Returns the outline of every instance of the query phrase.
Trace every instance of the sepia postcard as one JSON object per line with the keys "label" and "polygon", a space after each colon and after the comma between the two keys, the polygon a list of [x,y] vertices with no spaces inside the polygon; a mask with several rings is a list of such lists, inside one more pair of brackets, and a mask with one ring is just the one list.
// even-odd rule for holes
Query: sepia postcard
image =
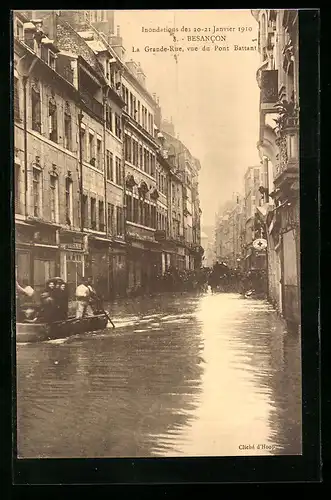
{"label": "sepia postcard", "polygon": [[254,10],[37,10],[12,12],[13,165],[15,212],[16,334],[16,439],[17,459],[301,456],[303,452],[302,429],[302,363],[301,359],[299,19],[297,10],[258,9]]}

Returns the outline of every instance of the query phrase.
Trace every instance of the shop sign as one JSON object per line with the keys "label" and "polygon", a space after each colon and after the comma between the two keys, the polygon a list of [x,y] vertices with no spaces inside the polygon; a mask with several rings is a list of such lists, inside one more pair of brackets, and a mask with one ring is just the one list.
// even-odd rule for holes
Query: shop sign
{"label": "shop sign", "polygon": [[154,242],[155,240],[154,235],[152,236],[139,228],[140,230],[135,231],[131,230],[128,230],[127,232],[127,236],[129,236],[131,238],[144,241],[150,241]]}
{"label": "shop sign", "polygon": [[81,236],[75,236],[68,234],[61,234],[61,242],[60,246],[62,249],[69,250],[76,250],[80,251],[84,250],[84,244]]}
{"label": "shop sign", "polygon": [[77,250],[82,251],[83,249],[83,243],[81,242],[74,242],[70,243],[63,243],[59,246],[63,249],[70,250]]}
{"label": "shop sign", "polygon": [[266,240],[262,238],[259,238],[253,241],[253,245],[254,249],[259,250],[265,250],[267,247],[267,242]]}

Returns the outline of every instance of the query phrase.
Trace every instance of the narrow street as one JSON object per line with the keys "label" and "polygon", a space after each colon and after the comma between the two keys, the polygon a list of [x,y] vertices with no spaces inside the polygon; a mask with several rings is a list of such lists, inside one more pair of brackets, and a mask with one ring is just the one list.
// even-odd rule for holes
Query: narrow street
{"label": "narrow street", "polygon": [[26,458],[38,457],[129,457],[214,455],[231,456],[266,454],[301,454],[301,419],[300,336],[287,333],[283,323],[267,302],[245,299],[236,294],[168,295],[136,299],[109,306],[117,328],[102,332],[41,343],[17,345],[18,456]]}

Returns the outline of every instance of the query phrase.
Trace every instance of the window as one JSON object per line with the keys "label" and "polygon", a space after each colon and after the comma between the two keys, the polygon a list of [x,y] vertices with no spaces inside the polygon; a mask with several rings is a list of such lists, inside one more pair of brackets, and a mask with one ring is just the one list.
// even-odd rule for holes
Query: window
{"label": "window", "polygon": [[114,234],[114,205],[110,203],[108,203],[107,210],[107,217],[108,233],[112,235]]}
{"label": "window", "polygon": [[23,40],[24,38],[24,31],[23,24],[20,20],[16,19],[15,26],[15,37],[19,39],[19,40]]}
{"label": "window", "polygon": [[72,132],[71,117],[70,113],[66,111],[65,113],[64,120],[64,147],[69,150],[72,150]]}
{"label": "window", "polygon": [[133,97],[133,117],[136,121],[137,119],[137,113],[138,109],[137,111],[136,97]]}
{"label": "window", "polygon": [[90,164],[93,166],[95,166],[95,160],[94,143],[94,134],[90,133],[89,134],[89,156]]}
{"label": "window", "polygon": [[20,111],[19,92],[19,82],[18,78],[14,77],[14,120],[16,121],[20,121]]}
{"label": "window", "polygon": [[112,112],[111,108],[107,103],[106,108],[106,126],[108,130],[113,131],[112,116]]}
{"label": "window", "polygon": [[51,175],[50,178],[50,220],[53,222],[58,222],[58,177],[55,175]]}
{"label": "window", "polygon": [[91,229],[95,230],[97,229],[96,218],[96,199],[92,197],[91,198],[91,208],[90,206],[91,213],[90,211],[91,217]]}
{"label": "window", "polygon": [[105,231],[104,211],[104,203],[103,201],[99,201],[99,205],[98,210],[99,214],[99,231]]}
{"label": "window", "polygon": [[152,228],[156,229],[156,206],[152,205],[150,206],[151,216],[151,222],[150,220],[151,226]]}
{"label": "window", "polygon": [[15,202],[15,213],[20,214],[21,212],[21,201],[20,190],[21,174],[21,170],[20,165],[15,163],[15,177],[14,182]]}
{"label": "window", "polygon": [[135,166],[138,166],[138,144],[136,140],[133,140],[132,143],[132,151],[133,155],[132,162]]}
{"label": "window", "polygon": [[65,182],[65,208],[66,224],[70,225],[71,226],[73,222],[73,196],[72,183],[72,179],[68,177],[66,177]]}
{"label": "window", "polygon": [[133,207],[132,220],[134,223],[138,223],[139,222],[138,215],[138,210],[139,206],[138,199],[134,197],[133,200]]}
{"label": "window", "polygon": [[126,196],[126,217],[128,221],[132,221],[132,196],[128,194]]}
{"label": "window", "polygon": [[86,133],[85,128],[81,128],[81,142],[82,152],[82,156],[85,161],[87,160],[86,142]]}
{"label": "window", "polygon": [[143,170],[146,172],[148,171],[148,160],[147,155],[148,153],[146,149],[144,147],[144,166]]}
{"label": "window", "polygon": [[137,115],[136,120],[137,118],[138,123],[141,123],[141,114],[140,116],[141,111],[140,106],[141,106],[140,101],[138,101],[137,108]]}
{"label": "window", "polygon": [[146,203],[145,204],[144,222],[144,224],[145,226],[150,227],[151,222],[150,221],[150,205]]}
{"label": "window", "polygon": [[116,113],[115,114],[115,135],[119,138],[121,138],[121,120],[120,116]]}
{"label": "window", "polygon": [[88,199],[87,195],[83,195],[82,200],[82,212],[83,220],[82,227],[87,227],[88,225]]}
{"label": "window", "polygon": [[148,132],[151,133],[151,118],[152,118],[150,113],[148,113]]}
{"label": "window", "polygon": [[33,214],[36,218],[41,216],[41,172],[38,168],[33,168]]}
{"label": "window", "polygon": [[123,211],[122,207],[118,206],[116,208],[116,233],[118,236],[122,236],[124,232],[124,228]]}
{"label": "window", "polygon": [[106,176],[107,180],[114,181],[113,168],[113,154],[108,150],[107,149],[106,156]]}
{"label": "window", "polygon": [[130,93],[130,104],[129,113],[132,117],[134,116],[134,112],[132,111],[134,111],[133,96],[131,92]]}
{"label": "window", "polygon": [[151,155],[151,169],[150,173],[154,178],[155,174],[155,156],[153,155]]}
{"label": "window", "polygon": [[97,139],[97,164],[98,168],[102,170],[102,144],[100,139]]}
{"label": "window", "polygon": [[41,133],[41,110],[40,91],[38,87],[39,86],[33,86],[31,96],[31,101],[32,123],[32,129],[40,133]]}
{"label": "window", "polygon": [[55,72],[56,68],[56,56],[53,52],[49,50],[48,53],[48,64]]}
{"label": "window", "polygon": [[57,142],[58,137],[57,124],[57,106],[54,97],[52,97],[49,101],[48,115],[49,123],[49,139],[53,141],[53,142]]}
{"label": "window", "polygon": [[139,168],[143,170],[144,169],[143,160],[143,148],[141,144],[139,147]]}
{"label": "window", "polygon": [[131,137],[127,135],[125,137],[125,160],[129,162],[131,162]]}
{"label": "window", "polygon": [[122,177],[121,159],[117,157],[116,158],[116,178],[115,180],[116,184],[121,185],[123,184]]}

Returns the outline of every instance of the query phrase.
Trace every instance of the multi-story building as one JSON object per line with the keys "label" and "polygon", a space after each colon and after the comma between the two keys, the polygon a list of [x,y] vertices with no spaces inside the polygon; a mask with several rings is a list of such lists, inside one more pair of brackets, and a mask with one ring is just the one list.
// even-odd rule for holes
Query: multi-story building
{"label": "multi-story building", "polygon": [[220,262],[224,262],[230,267],[234,269],[242,266],[244,256],[243,253],[245,230],[245,222],[244,199],[239,193],[234,193],[232,199],[228,201],[216,217],[215,232],[215,252],[216,260]]}
{"label": "multi-story building", "polygon": [[[32,21],[19,13],[15,14],[15,24],[17,35],[15,41],[15,58],[25,56],[24,65],[18,62],[15,76],[19,81],[21,71],[22,86],[26,85],[27,101],[32,105],[27,107],[27,131],[18,132],[24,127],[16,126],[15,147],[27,155],[27,174],[24,178],[27,192],[25,218],[33,219],[33,224],[39,228],[34,234],[39,238],[43,254],[42,258],[37,258],[35,240],[28,279],[38,290],[52,273],[60,273],[68,283],[71,292],[84,274],[92,273],[101,292],[107,295],[112,291],[114,261],[112,253],[117,237],[124,239],[122,148],[122,133],[121,118],[124,101],[107,75],[104,62],[78,33],[61,16],[53,12],[34,12]],[[25,274],[30,267],[22,261],[22,252],[18,252],[17,265]],[[44,236],[46,232],[54,234],[49,238],[53,248],[46,251]],[[24,68],[29,57],[36,61],[32,69]],[[15,183],[17,193],[22,192],[22,179]],[[48,185],[51,190],[51,213],[47,200]],[[47,174],[49,168],[53,172],[49,181]],[[34,186],[29,197],[29,185]],[[29,170],[29,162],[36,166]],[[22,32],[18,31],[22,20]],[[32,170],[33,180],[28,177]],[[20,170],[16,167],[17,177]]]}
{"label": "multi-story building", "polygon": [[[187,148],[175,135],[173,124],[165,121],[162,121],[162,129],[167,145],[169,158],[174,168],[174,172],[181,183],[173,181],[172,186],[172,196],[178,209],[182,209],[182,211],[173,210],[173,222],[180,225],[179,233],[182,244],[178,248],[178,252],[184,259],[184,269],[191,270],[201,267],[203,251],[201,244],[201,213],[198,189],[198,177],[201,166],[199,160],[193,157]],[[182,200],[180,203],[180,197],[182,193]]]}
{"label": "multi-story building", "polygon": [[[267,228],[268,247],[269,295],[289,323],[296,325],[300,324],[300,249],[299,226],[299,123],[298,66],[299,62],[298,45],[298,12],[294,10],[273,10],[258,9],[251,12],[258,23],[259,29],[258,35],[261,64],[257,72],[257,81],[261,90],[260,107],[260,135],[258,145],[262,163],[270,176],[265,192],[267,210],[264,218]],[[270,196],[274,201],[274,205],[270,203]]]}
{"label": "multi-story building", "polygon": [[[178,174],[178,161],[166,153],[166,147],[160,136],[161,112],[158,101],[147,91],[143,69],[132,61],[124,62],[124,47],[118,30],[114,35],[114,17],[111,11],[25,11],[14,13],[14,81],[16,254],[18,280],[26,279],[40,292],[49,276],[60,274],[68,283],[72,295],[81,277],[91,273],[99,291],[106,297],[148,286],[156,275],[164,272],[171,265],[185,269],[185,254],[200,254],[200,215],[197,175]],[[184,222],[184,188],[192,183],[192,192],[185,203],[188,213]],[[197,172],[201,166],[193,158],[191,170]]]}
{"label": "multi-story building", "polygon": [[123,143],[123,167],[125,219],[124,233],[126,246],[125,252],[126,262],[126,287],[129,292],[141,288],[147,288],[155,275],[161,273],[165,258],[162,252],[162,246],[156,237],[161,235],[156,231],[165,231],[168,225],[168,209],[167,202],[168,192],[167,169],[157,161],[160,147],[156,134],[157,130],[156,123],[160,115],[160,109],[155,97],[147,91],[145,75],[141,67],[132,60],[124,62],[125,51],[118,27],[115,35],[114,30],[114,16],[109,13],[96,16],[95,12],[87,10],[84,14],[70,11],[64,13],[75,28],[102,61],[111,86],[120,91],[125,104],[121,126]]}
{"label": "multi-story building", "polygon": [[67,264],[66,271],[69,277],[69,282],[76,282],[84,274],[87,252],[86,238],[80,230],[79,203],[80,178],[78,156],[78,118],[81,102],[77,84],[78,60],[62,54],[54,40],[49,38],[43,29],[43,21],[36,19],[32,21],[22,13],[14,12],[14,98],[15,196],[16,256],[18,280],[26,279],[39,291],[43,288],[47,279],[55,274],[59,274]]}

